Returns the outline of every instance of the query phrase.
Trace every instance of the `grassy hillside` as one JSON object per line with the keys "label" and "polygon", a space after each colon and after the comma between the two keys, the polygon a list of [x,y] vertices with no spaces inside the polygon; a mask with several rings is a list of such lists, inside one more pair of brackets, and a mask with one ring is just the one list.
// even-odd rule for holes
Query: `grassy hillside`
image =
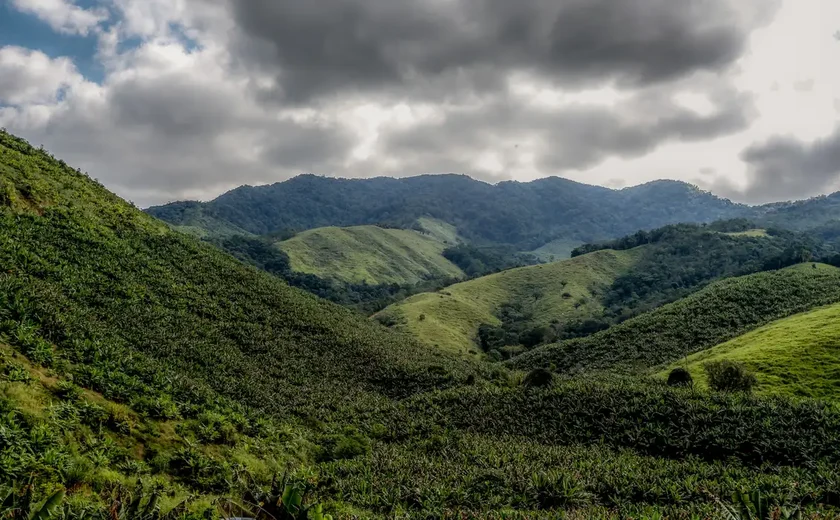
{"label": "grassy hillside", "polygon": [[537,348],[512,360],[510,366],[521,369],[552,366],[560,372],[573,372],[610,369],[645,369],[669,362],[721,343],[771,321],[823,305],[840,301],[840,269],[822,264],[805,264],[781,270],[728,279],[716,283],[686,298],[639,316],[592,336]]}
{"label": "grassy hillside", "polygon": [[755,373],[758,381],[757,391],[770,394],[781,394],[828,399],[840,399],[840,305],[831,305],[776,321],[729,341],[688,357],[680,366],[685,366],[701,386],[706,386],[706,378],[702,365],[707,362],[726,359],[742,362]]}
{"label": "grassy hillside", "polygon": [[[232,439],[249,438],[261,420],[270,431],[308,431],[311,445],[330,450],[328,436],[340,434],[344,424],[335,418],[353,416],[358,407],[374,406],[393,397],[456,382],[476,369],[456,364],[345,309],[292,288],[271,275],[246,266],[209,245],[170,230],[168,226],[140,212],[75,170],[5,133],[0,133],[0,264],[0,338],[59,379],[71,381],[150,419],[198,420],[209,413],[218,419],[204,427],[210,430],[224,426]],[[230,472],[241,471],[254,476],[258,470],[224,455],[212,434],[185,434],[177,449],[198,450],[188,461],[166,460],[155,472],[197,491],[227,493],[237,485]],[[109,470],[109,487],[146,474],[155,454],[148,442],[143,448],[97,463],[83,446],[68,446],[83,467],[99,465]],[[5,465],[0,472],[6,480],[29,475],[45,487],[75,485],[67,471],[46,466],[36,457],[14,471]],[[20,438],[0,449],[33,449],[28,437],[44,425],[23,417],[13,420]],[[81,492],[102,489],[94,474],[82,471]],[[274,446],[292,456],[281,434],[265,441],[266,450]],[[300,427],[304,421],[322,425],[315,430]],[[17,409],[28,397],[7,405]]]}
{"label": "grassy hillside", "polygon": [[548,262],[558,261],[564,259],[570,258],[573,250],[582,245],[580,241],[558,239],[550,242],[528,253],[537,256],[540,260]]}
{"label": "grassy hillside", "polygon": [[[414,230],[386,229],[374,226],[360,226],[347,228],[327,227],[306,231],[277,244],[289,256],[291,268],[297,272],[306,273],[347,283],[367,283],[371,285],[393,283],[402,285],[415,284],[423,280],[459,278],[465,275],[458,267],[442,256],[442,251],[451,244]],[[440,237],[446,230],[441,227],[436,227]]]}
{"label": "grassy hillside", "polygon": [[[372,519],[602,519],[715,518],[734,491],[760,490],[772,507],[802,505],[807,518],[836,518],[838,511],[836,484],[840,479],[840,410],[820,403],[675,390],[637,378],[540,382],[500,366],[457,360],[301,291],[144,215],[91,180],[21,140],[0,131],[0,509],[2,517],[115,520],[215,520],[234,516],[281,520]],[[269,512],[256,512],[251,504],[261,504]]]}
{"label": "grassy hillside", "polygon": [[601,251],[574,259],[545,265],[532,266],[509,270],[451,286],[437,292],[416,295],[389,307],[377,315],[378,319],[396,323],[397,329],[410,334],[429,346],[463,355],[481,352],[476,343],[476,335],[481,324],[498,325],[500,321],[497,315],[505,304],[517,304],[525,307],[531,316],[529,326],[547,326],[554,320],[583,319],[601,314],[600,293],[608,287],[618,275],[629,269],[640,254],[639,249],[620,252]]}

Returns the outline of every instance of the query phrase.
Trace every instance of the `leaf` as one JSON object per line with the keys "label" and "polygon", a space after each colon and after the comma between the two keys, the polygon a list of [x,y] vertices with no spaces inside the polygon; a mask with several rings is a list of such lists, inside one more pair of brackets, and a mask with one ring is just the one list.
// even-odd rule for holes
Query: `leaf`
{"label": "leaf", "polygon": [[47,498],[41,507],[33,511],[29,516],[29,520],[46,520],[52,518],[58,508],[63,500],[66,492],[62,489],[57,491]]}
{"label": "leaf", "polygon": [[302,496],[300,491],[295,486],[287,485],[284,490],[281,500],[282,504],[288,513],[294,515],[299,511],[302,503]]}

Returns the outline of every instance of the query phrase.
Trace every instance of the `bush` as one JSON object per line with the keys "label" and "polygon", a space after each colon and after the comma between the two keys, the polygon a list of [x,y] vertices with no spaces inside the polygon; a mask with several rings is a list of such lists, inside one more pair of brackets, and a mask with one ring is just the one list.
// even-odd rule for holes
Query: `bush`
{"label": "bush", "polygon": [[724,392],[741,391],[746,392],[750,392],[757,381],[755,375],[748,371],[742,363],[727,360],[708,362],[703,365],[707,375],[710,387],[714,390]]}
{"label": "bush", "polygon": [[679,367],[672,370],[668,377],[667,384],[672,387],[688,387],[693,386],[693,379],[690,373],[684,368]]}
{"label": "bush", "polygon": [[527,375],[523,381],[523,386],[530,388],[546,387],[551,385],[554,379],[554,374],[545,369],[539,368],[533,370]]}

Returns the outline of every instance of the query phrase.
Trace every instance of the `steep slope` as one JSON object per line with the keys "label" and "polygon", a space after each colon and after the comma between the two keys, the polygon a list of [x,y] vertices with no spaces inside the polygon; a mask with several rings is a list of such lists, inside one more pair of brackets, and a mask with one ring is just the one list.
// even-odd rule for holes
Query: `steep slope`
{"label": "steep slope", "polygon": [[763,393],[791,395],[835,400],[840,398],[840,305],[835,304],[773,322],[729,341],[692,355],[678,365],[686,367],[701,386],[707,385],[703,363],[726,359],[741,362],[756,374],[758,384],[756,390]]}
{"label": "steep slope", "polygon": [[[254,435],[259,421],[272,431],[297,431],[301,421],[331,421],[319,427],[320,436],[342,426],[341,417],[352,417],[358,407],[374,407],[395,397],[457,382],[475,369],[452,362],[345,309],[292,288],[273,276],[242,264],[214,248],[177,232],[135,209],[83,175],[6,133],[0,133],[0,296],[0,338],[53,374],[128,407],[148,418],[197,420],[207,414],[217,414],[230,430],[230,441]],[[192,461],[173,459],[158,469],[202,491],[228,492],[233,481],[226,481],[235,462],[220,457],[212,436],[206,441],[186,433],[178,448],[199,450]],[[66,471],[33,460],[17,470],[2,466],[3,480],[21,475],[70,487]],[[113,461],[110,483],[141,474],[151,461],[141,451]],[[40,423],[9,418],[23,439]],[[21,450],[30,444],[1,444],[0,450]],[[288,453],[276,432],[269,443]],[[205,481],[208,471],[224,481]],[[123,460],[133,461],[125,469],[116,469]],[[220,428],[213,420],[205,428]],[[86,454],[80,464],[91,464]]]}
{"label": "steep slope", "polygon": [[291,267],[294,271],[311,274],[348,283],[388,284],[393,283],[402,285],[413,284],[424,280],[461,278],[465,275],[458,267],[442,256],[443,249],[455,243],[448,244],[414,230],[386,229],[370,225],[346,228],[327,227],[303,232],[288,240],[280,242],[276,245],[289,256]]}
{"label": "steep slope", "polygon": [[[614,190],[582,184],[559,178],[547,178],[528,183],[508,182],[491,185],[459,175],[429,175],[399,179],[384,178],[355,180],[328,178],[306,175],[268,186],[238,188],[200,206],[200,213],[210,222],[222,221],[256,234],[265,234],[284,229],[303,230],[330,226],[381,225],[408,228],[420,217],[433,217],[454,226],[465,239],[476,242],[514,245],[523,251],[532,250],[556,239],[584,242],[612,238],[636,231],[678,222],[703,222],[746,215],[748,208],[716,197],[684,183],[663,181],[623,190]],[[150,214],[176,225],[190,225],[201,221],[194,211],[197,203],[180,202],[147,209]]]}
{"label": "steep slope", "polygon": [[540,347],[517,357],[509,362],[510,367],[526,370],[539,367],[551,367],[561,372],[576,372],[598,370],[645,370],[719,344],[771,321],[823,305],[840,301],[840,269],[822,264],[805,264],[777,271],[767,272],[719,281],[688,297],[639,316],[592,336]]}
{"label": "steep slope", "polygon": [[600,314],[603,310],[600,300],[602,292],[622,273],[628,270],[639,256],[640,251],[600,251],[593,254],[555,263],[514,269],[453,285],[435,293],[425,293],[413,296],[382,311],[375,316],[382,321],[396,324],[397,329],[408,333],[429,346],[464,355],[481,352],[475,340],[481,324],[498,325],[500,321],[498,314],[505,305],[516,306],[529,314],[528,323],[530,327],[548,326],[555,320],[585,319]]}

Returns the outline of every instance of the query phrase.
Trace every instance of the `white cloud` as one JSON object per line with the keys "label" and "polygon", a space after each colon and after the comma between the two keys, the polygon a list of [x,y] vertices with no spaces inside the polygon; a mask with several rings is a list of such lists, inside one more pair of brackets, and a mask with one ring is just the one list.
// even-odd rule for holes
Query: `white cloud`
{"label": "white cloud", "polygon": [[56,31],[64,33],[86,35],[101,23],[107,20],[109,16],[106,9],[84,9],[76,5],[70,0],[11,0],[12,6],[22,12],[34,15],[48,24]]}
{"label": "white cloud", "polygon": [[26,104],[37,105],[55,102],[63,89],[79,84],[83,80],[71,60],[64,58],[52,59],[41,52],[10,46],[0,48],[0,104],[13,105],[22,105]]}

